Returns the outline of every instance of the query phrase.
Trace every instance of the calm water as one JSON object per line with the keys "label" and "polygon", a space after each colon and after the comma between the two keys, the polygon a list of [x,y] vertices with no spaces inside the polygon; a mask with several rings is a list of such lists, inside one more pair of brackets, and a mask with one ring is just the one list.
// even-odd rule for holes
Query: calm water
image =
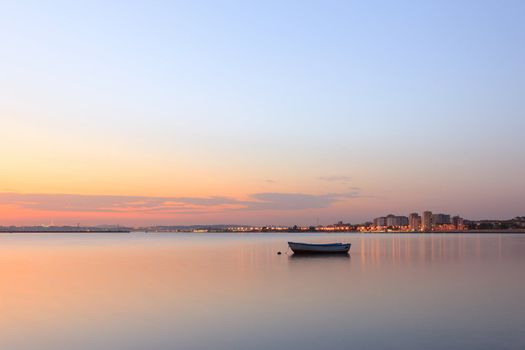
{"label": "calm water", "polygon": [[[0,234],[0,349],[358,349],[525,349],[525,235],[357,235],[268,234],[250,235],[222,234],[155,234],[134,233],[126,234]],[[352,245],[350,257],[296,257],[287,254],[277,255],[277,251],[286,251],[288,239],[300,241],[350,241]]]}

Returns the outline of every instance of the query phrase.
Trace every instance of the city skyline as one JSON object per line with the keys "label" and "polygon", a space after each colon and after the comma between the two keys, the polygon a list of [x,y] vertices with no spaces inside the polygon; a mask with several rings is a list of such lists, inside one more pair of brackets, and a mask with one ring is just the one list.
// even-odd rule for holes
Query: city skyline
{"label": "city skyline", "polygon": [[346,3],[330,2],[266,2],[259,4],[208,2],[109,3],[96,1],[85,4],[52,2],[44,3],[7,2],[0,13],[0,77],[0,119],[3,133],[0,138],[0,224],[121,224],[125,225],[217,223],[274,224],[284,225],[338,222],[342,218],[358,222],[392,211],[407,213],[429,209],[455,213],[471,219],[516,217],[525,213],[525,164],[522,160],[525,148],[521,133],[525,128],[525,52],[521,41],[525,35],[524,2],[471,1]]}

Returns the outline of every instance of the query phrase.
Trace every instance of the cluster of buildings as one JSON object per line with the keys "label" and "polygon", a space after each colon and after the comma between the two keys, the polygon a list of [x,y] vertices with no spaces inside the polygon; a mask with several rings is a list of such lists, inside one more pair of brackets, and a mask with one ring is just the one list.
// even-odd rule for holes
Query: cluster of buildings
{"label": "cluster of buildings", "polygon": [[453,231],[461,231],[465,230],[464,220],[459,216],[453,216],[441,213],[435,214],[430,211],[425,211],[420,215],[417,213],[412,213],[408,216],[398,216],[391,214],[382,217],[374,218],[371,230],[376,231],[384,231],[389,230],[418,232],[416,231],[427,232],[436,231],[440,232]]}
{"label": "cluster of buildings", "polygon": [[460,231],[471,232],[525,232],[525,216],[518,217],[508,220],[484,220],[474,221],[464,219],[457,215],[453,216],[447,214],[425,211],[421,213],[412,213],[407,216],[400,216],[391,214],[376,218],[371,222],[356,224],[346,223],[342,221],[328,225],[306,226],[277,226],[273,225],[267,226],[233,225],[204,225],[182,226],[157,226],[136,228],[136,230],[150,232],[224,232],[241,233],[274,232],[320,232],[324,233],[343,232],[359,232],[363,233],[386,232],[456,232]]}
{"label": "cluster of buildings", "polygon": [[131,227],[123,227],[118,225],[82,226],[0,226],[0,232],[56,232],[60,233],[67,232],[75,233],[112,232],[129,232],[134,231],[155,232],[180,232],[209,233],[220,232],[245,233],[268,232],[321,232],[325,233],[340,232],[360,232],[364,233],[383,232],[456,232],[460,231],[473,232],[525,232],[525,216],[518,216],[512,219],[504,220],[465,220],[459,216],[452,216],[448,214],[439,213],[435,214],[430,211],[424,211],[421,215],[417,213],[412,213],[407,216],[400,216],[391,214],[376,218],[371,222],[354,225],[342,221],[329,225],[305,226],[282,226],[214,225],[163,226]]}

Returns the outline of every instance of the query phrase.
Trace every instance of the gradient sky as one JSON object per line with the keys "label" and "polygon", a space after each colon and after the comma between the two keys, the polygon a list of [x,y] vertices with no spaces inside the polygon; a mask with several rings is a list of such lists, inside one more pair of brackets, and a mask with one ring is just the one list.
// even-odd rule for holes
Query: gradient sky
{"label": "gradient sky", "polygon": [[427,209],[461,215],[471,219],[525,216],[525,1],[491,1],[191,1],[99,1],[3,1],[0,5],[0,224],[178,224],[213,223],[266,224],[326,224],[341,220],[357,223],[387,213],[406,214]]}

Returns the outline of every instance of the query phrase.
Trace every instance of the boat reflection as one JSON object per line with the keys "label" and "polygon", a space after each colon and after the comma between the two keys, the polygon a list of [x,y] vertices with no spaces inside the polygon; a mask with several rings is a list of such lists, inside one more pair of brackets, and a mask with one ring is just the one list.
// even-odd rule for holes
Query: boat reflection
{"label": "boat reflection", "polygon": [[303,253],[299,254],[293,254],[289,255],[289,259],[294,260],[305,260],[320,259],[341,260],[350,260],[350,254],[346,253],[339,254],[327,253],[312,253],[310,254],[306,253]]}

